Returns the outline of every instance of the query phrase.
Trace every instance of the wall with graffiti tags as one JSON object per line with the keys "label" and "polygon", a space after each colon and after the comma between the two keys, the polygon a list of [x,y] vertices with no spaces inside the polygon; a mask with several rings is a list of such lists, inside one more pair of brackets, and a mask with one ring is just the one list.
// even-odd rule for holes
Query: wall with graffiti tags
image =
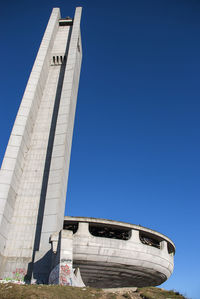
{"label": "wall with graffiti tags", "polygon": [[[72,231],[62,230],[60,234],[59,235],[59,239],[55,238],[51,240],[57,240],[59,246],[55,246],[55,244],[52,244],[53,251],[55,255],[55,261],[57,261],[57,263],[53,268],[49,276],[49,284],[57,284],[69,286],[77,286],[81,287],[85,286],[82,280],[80,273],[80,271],[76,271],[76,275],[74,272],[73,265],[73,235]],[[57,248],[56,252],[55,248]],[[59,256],[59,261],[58,259]]]}

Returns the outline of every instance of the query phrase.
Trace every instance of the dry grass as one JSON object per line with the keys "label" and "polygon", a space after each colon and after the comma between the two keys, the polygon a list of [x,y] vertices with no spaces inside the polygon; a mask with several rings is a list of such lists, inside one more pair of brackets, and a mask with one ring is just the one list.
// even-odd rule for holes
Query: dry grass
{"label": "dry grass", "polygon": [[28,299],[26,298],[33,299],[62,299],[60,298],[67,299],[95,299],[100,298],[100,290],[96,289],[86,288],[80,288],[60,286],[36,285],[17,285],[9,283],[10,284],[1,284],[0,287],[0,298],[3,299]]}
{"label": "dry grass", "polygon": [[186,298],[177,292],[172,291],[168,291],[158,288],[152,287],[148,287],[146,288],[142,288],[138,289],[139,294],[145,299],[186,299]]}
{"label": "dry grass", "polygon": [[161,289],[157,288],[141,288],[136,292],[130,291],[123,293],[116,291],[112,293],[107,293],[100,289],[88,288],[89,287],[80,288],[64,286],[37,285],[18,285],[9,283],[7,284],[0,284],[0,298],[3,299],[57,299],[141,299],[187,299],[182,296],[171,291],[165,291]]}

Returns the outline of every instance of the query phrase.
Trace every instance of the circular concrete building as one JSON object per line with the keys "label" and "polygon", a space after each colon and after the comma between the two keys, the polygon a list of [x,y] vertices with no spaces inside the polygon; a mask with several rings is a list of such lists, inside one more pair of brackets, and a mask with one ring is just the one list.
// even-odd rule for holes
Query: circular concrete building
{"label": "circular concrete building", "polygon": [[88,286],[102,288],[125,287],[135,287],[154,286],[159,285],[168,279],[172,273],[174,265],[174,259],[175,247],[172,241],[164,235],[152,230],[141,226],[120,222],[102,219],[79,217],[65,217],[64,224],[64,230],[68,230],[73,231],[73,267],[80,269],[81,275],[84,283]]}

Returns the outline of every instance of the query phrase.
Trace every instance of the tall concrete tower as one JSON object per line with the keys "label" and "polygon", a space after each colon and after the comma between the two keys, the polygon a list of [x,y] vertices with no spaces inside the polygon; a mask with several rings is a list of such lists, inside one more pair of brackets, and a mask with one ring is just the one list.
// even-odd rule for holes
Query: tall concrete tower
{"label": "tall concrete tower", "polygon": [[51,15],[34,64],[10,137],[0,172],[0,277],[12,276],[13,271],[20,268],[27,272],[29,277],[40,278],[44,283],[50,270],[51,258],[49,238],[54,233],[61,230],[63,226],[66,194],[71,147],[73,130],[82,54],[80,30],[81,8],[77,7],[74,18],[61,19],[59,8],[54,8]]}

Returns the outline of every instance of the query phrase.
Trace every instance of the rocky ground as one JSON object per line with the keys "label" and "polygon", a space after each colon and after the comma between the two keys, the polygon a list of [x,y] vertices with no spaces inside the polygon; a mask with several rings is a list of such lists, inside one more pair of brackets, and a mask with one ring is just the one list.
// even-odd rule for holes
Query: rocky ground
{"label": "rocky ground", "polygon": [[166,291],[162,289],[153,287],[136,289],[132,288],[105,290],[90,288],[86,287],[82,288],[78,288],[65,286],[37,285],[19,285],[8,283],[4,284],[0,284],[0,299],[28,299],[26,298],[33,299],[187,299],[179,293],[172,291]]}

